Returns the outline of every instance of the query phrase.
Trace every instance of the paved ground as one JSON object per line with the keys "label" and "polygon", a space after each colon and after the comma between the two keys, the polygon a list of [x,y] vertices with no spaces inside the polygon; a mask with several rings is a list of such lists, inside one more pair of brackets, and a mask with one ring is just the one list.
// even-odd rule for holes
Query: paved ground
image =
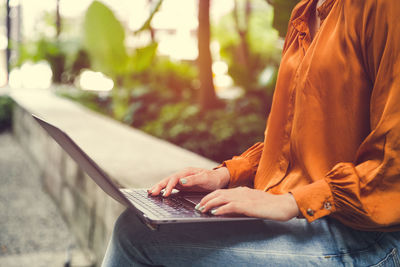
{"label": "paved ground", "polygon": [[29,158],[14,139],[10,133],[2,133],[0,136],[0,267],[40,266],[64,266],[69,248],[76,250],[76,242],[69,232],[67,227],[54,204],[47,194],[43,192],[40,181],[40,175]]}

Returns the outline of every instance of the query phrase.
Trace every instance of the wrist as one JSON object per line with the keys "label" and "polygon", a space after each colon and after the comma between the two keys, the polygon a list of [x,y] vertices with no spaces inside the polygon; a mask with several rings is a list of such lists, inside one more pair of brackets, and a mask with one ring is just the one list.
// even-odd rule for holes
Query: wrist
{"label": "wrist", "polygon": [[298,207],[297,203],[294,197],[291,193],[288,193],[284,195],[286,200],[287,206],[287,212],[289,219],[291,219],[300,215],[300,211]]}
{"label": "wrist", "polygon": [[225,167],[220,167],[220,168],[213,170],[217,172],[220,182],[220,188],[224,188],[228,186],[230,179],[230,175],[229,170]]}

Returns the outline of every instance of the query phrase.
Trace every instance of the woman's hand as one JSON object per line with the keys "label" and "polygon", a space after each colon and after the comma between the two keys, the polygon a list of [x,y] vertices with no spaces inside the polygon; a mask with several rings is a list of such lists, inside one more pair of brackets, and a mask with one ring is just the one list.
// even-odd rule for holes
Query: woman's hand
{"label": "woman's hand", "polygon": [[281,221],[287,221],[299,215],[299,210],[296,202],[294,198],[291,194],[275,195],[259,190],[253,189],[246,187],[238,187],[231,189],[225,189],[217,190],[204,197],[196,208],[197,209],[204,213],[210,211],[213,215],[236,214],[240,214],[248,216]]}
{"label": "woman's hand", "polygon": [[168,197],[174,188],[181,190],[190,191],[208,192],[223,188],[228,185],[230,177],[229,171],[226,167],[222,167],[214,170],[209,170],[198,168],[189,168],[185,169],[166,178],[162,180],[147,191],[154,196],[159,195],[162,189],[165,189],[163,196]]}

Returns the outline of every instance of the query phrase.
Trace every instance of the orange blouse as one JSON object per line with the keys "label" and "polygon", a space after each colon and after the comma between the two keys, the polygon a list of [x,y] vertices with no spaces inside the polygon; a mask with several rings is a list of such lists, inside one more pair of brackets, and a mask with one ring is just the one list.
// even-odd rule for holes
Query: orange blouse
{"label": "orange blouse", "polygon": [[326,0],[318,9],[321,25],[312,41],[310,37],[308,22],[318,0],[301,0],[293,10],[289,24],[271,110],[266,129],[264,142],[256,144],[241,155],[224,162],[231,175],[230,186],[246,185],[275,194],[292,193],[303,216],[310,222],[329,215],[354,228],[363,230],[400,231],[400,5],[397,0]]}

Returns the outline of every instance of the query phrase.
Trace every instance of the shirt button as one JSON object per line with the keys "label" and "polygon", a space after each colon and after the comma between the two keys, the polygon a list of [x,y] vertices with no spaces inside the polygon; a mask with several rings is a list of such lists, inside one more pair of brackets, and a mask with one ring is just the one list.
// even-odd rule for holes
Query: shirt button
{"label": "shirt button", "polygon": [[306,211],[309,216],[313,216],[314,215],[314,211],[310,208],[308,209],[306,210],[308,211]]}
{"label": "shirt button", "polygon": [[331,210],[332,206],[332,204],[328,201],[324,203],[324,208],[327,210]]}

